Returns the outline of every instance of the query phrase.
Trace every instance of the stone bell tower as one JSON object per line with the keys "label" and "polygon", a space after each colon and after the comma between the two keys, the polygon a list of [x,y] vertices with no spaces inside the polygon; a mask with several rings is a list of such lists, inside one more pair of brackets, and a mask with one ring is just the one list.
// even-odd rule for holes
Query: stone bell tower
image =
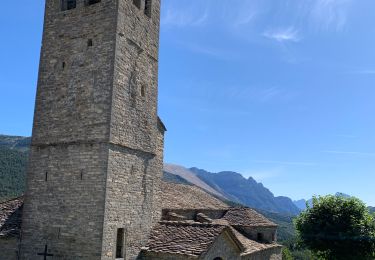
{"label": "stone bell tower", "polygon": [[46,0],[44,27],[34,119],[31,152],[28,171],[20,250],[20,259],[106,259],[135,259],[146,241],[152,226],[160,219],[160,185],[163,163],[164,126],[157,115],[159,28],[160,22],[160,0]]}

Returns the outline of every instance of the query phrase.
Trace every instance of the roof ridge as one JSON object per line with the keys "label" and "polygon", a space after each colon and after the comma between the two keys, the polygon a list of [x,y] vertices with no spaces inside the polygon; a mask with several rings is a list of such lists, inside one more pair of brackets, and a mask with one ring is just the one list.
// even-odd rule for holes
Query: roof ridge
{"label": "roof ridge", "polygon": [[23,199],[25,195],[24,195],[10,199],[6,200],[7,201],[0,202],[0,205],[13,201],[21,199]]}
{"label": "roof ridge", "polygon": [[227,227],[228,225],[221,224],[215,223],[207,223],[195,222],[177,221],[172,221],[162,220],[164,221],[159,221],[159,224],[177,226],[186,226],[209,227]]}

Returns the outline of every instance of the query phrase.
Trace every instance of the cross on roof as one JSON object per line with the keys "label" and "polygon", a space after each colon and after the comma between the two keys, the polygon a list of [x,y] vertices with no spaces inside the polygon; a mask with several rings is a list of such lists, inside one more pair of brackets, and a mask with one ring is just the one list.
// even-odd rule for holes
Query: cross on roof
{"label": "cross on roof", "polygon": [[47,260],[47,257],[53,256],[53,254],[48,254],[48,247],[46,243],[45,248],[43,253],[38,253],[37,255],[45,257],[44,258],[44,260]]}

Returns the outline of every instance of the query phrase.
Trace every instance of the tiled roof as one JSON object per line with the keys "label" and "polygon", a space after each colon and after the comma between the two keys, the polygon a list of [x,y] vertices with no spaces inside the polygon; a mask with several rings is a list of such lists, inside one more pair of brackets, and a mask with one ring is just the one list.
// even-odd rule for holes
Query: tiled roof
{"label": "tiled roof", "polygon": [[170,222],[160,222],[153,230],[147,246],[146,245],[145,251],[152,252],[174,254],[178,254],[194,256],[198,256],[207,251],[210,246],[214,241],[227,227],[218,225],[193,224]]}
{"label": "tiled roof", "polygon": [[[161,221],[153,230],[147,246],[144,250],[147,252],[188,255],[192,257],[197,257],[206,252],[218,236],[225,231],[239,244],[243,255],[251,254],[255,252],[280,247],[277,243],[270,244],[260,243],[246,237],[234,228],[239,226],[246,227],[276,227],[277,225],[270,221],[254,210],[249,208],[227,208],[225,209],[185,209],[167,210],[168,215],[179,216],[178,221]],[[19,235],[22,217],[23,197],[0,203],[0,236],[15,237]],[[212,220],[212,223],[198,223],[201,217]],[[196,217],[197,219],[186,218],[183,215],[191,215]],[[180,216],[175,213],[184,214]],[[217,217],[211,219],[212,215]]]}
{"label": "tiled roof", "polygon": [[14,199],[0,204],[0,237],[3,236],[11,237],[14,236],[19,236],[20,229],[22,218],[22,213],[23,199],[21,196],[20,198]]}
{"label": "tiled roof", "polygon": [[196,209],[202,208],[209,209],[217,209],[228,208],[229,206],[223,202],[209,194],[200,188],[196,186],[187,185],[179,184],[171,184],[173,183],[162,182],[162,208],[165,209],[181,208]]}
{"label": "tiled roof", "polygon": [[260,243],[256,241],[249,239],[242,234],[234,228],[231,228],[232,233],[235,235],[236,239],[240,242],[244,249],[242,255],[246,255],[265,250],[273,248],[278,248],[282,247],[282,246],[276,243],[267,244],[265,243]]}
{"label": "tiled roof", "polygon": [[237,226],[252,227],[256,226],[269,227],[276,227],[277,225],[260,214],[254,210],[249,208],[233,208],[228,210],[226,214],[224,215],[223,219],[227,220],[230,225],[233,226]]}

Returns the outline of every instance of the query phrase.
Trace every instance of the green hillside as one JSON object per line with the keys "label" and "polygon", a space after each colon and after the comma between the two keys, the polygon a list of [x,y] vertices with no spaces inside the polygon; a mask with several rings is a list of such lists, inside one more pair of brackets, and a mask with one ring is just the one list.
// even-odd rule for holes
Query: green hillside
{"label": "green hillside", "polygon": [[7,148],[0,147],[0,202],[14,197],[17,197],[23,194],[25,189],[25,176],[28,154],[29,153]]}

